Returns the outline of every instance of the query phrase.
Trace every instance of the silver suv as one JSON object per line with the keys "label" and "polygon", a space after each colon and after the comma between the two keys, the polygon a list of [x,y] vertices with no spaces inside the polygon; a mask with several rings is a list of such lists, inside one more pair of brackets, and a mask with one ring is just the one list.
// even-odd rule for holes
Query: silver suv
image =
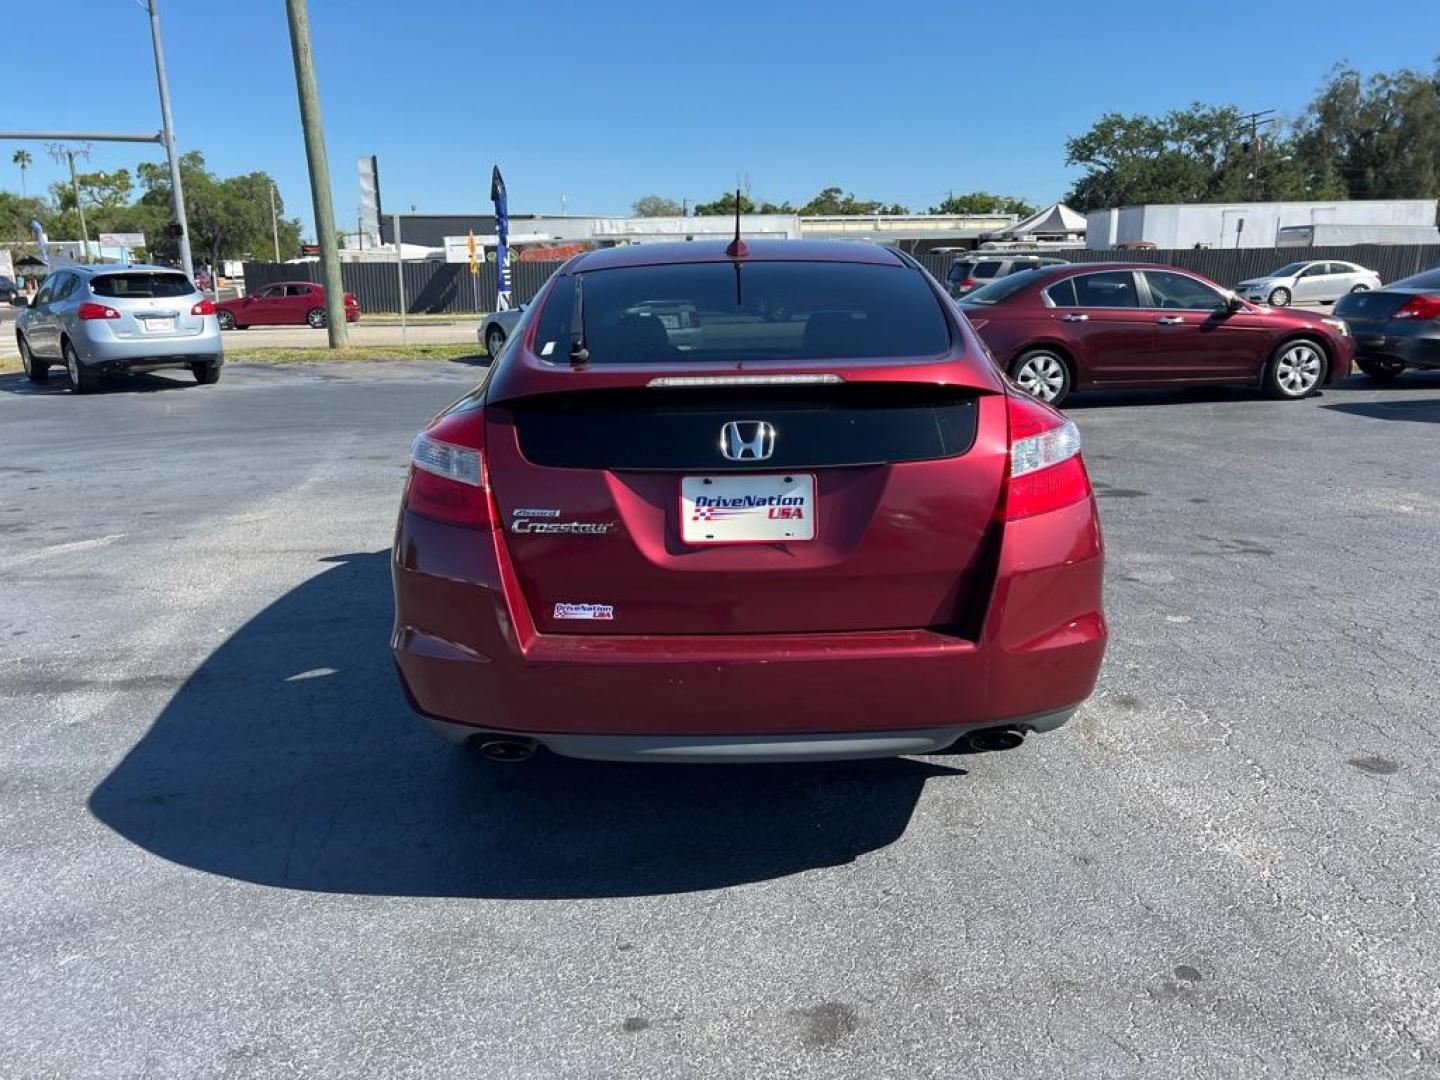
{"label": "silver suv", "polygon": [[1065,265],[1069,260],[1018,253],[998,253],[980,252],[954,259],[946,275],[946,284],[951,296],[959,298],[998,279],[1020,271],[1055,265]]}
{"label": "silver suv", "polygon": [[31,305],[22,311],[16,322],[19,352],[31,382],[45,382],[51,365],[65,365],[73,391],[81,394],[97,389],[102,373],[147,371],[175,367],[188,367],[199,384],[217,383],[223,361],[220,333],[213,305],[182,272],[165,267],[141,265],[78,265],[55,271],[44,280]]}

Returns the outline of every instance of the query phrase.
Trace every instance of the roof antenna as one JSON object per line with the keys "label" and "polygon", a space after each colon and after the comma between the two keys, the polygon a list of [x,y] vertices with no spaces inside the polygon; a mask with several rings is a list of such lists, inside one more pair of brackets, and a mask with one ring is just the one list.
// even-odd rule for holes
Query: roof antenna
{"label": "roof antenna", "polygon": [[735,258],[741,258],[748,254],[749,249],[741,237],[741,189],[737,187],[736,193],[735,230],[735,237],[725,250],[726,255]]}

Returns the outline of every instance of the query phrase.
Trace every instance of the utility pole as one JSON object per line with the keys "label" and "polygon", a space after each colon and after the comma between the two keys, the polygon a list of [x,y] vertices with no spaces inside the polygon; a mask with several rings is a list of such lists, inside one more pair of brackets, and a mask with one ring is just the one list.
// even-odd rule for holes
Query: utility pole
{"label": "utility pole", "polygon": [[[147,0],[162,117],[162,135],[167,154],[171,180],[174,218],[179,228],[178,246],[182,269],[187,277],[193,280],[194,271],[191,247],[185,208],[179,160],[174,131],[157,5],[156,0]],[[212,267],[212,277],[216,268]]]}
{"label": "utility pole", "polygon": [[340,265],[328,164],[310,37],[306,0],[286,0],[287,12],[314,211],[315,225],[321,256],[322,279],[326,290],[326,323],[329,347],[338,348],[348,344],[348,330],[345,320],[343,282]]}
{"label": "utility pole", "polygon": [[52,144],[49,148],[50,155],[58,162],[63,159],[68,162],[72,193],[79,215],[83,246],[83,261],[88,262],[90,257],[88,231],[83,205],[80,196],[74,162],[75,157],[79,155],[88,159],[89,153],[88,147],[79,150],[59,144]]}
{"label": "utility pole", "polygon": [[1276,123],[1275,109],[1266,109],[1239,117],[1242,124],[1248,123],[1250,130],[1248,143],[1241,146],[1249,155],[1251,160],[1248,178],[1250,201],[1258,201],[1261,193],[1261,153],[1260,126]]}
{"label": "utility pole", "polygon": [[397,276],[401,338],[401,345],[406,344],[406,302],[403,263],[403,251],[401,237],[401,216],[395,213],[392,217],[396,254]]}
{"label": "utility pole", "polygon": [[278,240],[278,221],[275,196],[275,185],[273,181],[269,184],[270,208],[270,213],[272,225],[272,236],[274,248],[274,260],[277,264],[281,261]]}

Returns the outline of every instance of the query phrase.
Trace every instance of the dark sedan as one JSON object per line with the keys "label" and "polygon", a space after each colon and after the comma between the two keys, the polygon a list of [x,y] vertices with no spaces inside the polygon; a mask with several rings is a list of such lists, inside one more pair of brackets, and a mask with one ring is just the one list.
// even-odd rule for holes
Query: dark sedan
{"label": "dark sedan", "polygon": [[1072,389],[1228,383],[1250,383],[1281,399],[1300,399],[1349,374],[1354,349],[1343,321],[1307,312],[1254,305],[1198,275],[1172,267],[1145,264],[1095,263],[1023,271],[998,280],[958,302],[1000,365],[1020,388],[1049,404],[1059,404]]}
{"label": "dark sedan", "polygon": [[1395,282],[1379,290],[1348,295],[1337,302],[1333,314],[1347,322],[1355,341],[1357,367],[1375,379],[1394,379],[1407,368],[1440,369],[1440,269],[1432,269]]}

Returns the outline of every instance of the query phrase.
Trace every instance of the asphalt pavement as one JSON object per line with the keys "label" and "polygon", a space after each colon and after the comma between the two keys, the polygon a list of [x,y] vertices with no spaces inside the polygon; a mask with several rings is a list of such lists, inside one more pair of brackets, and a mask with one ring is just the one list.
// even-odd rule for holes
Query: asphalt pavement
{"label": "asphalt pavement", "polygon": [[1107,530],[1111,647],[1096,696],[1067,728],[1011,751],[805,767],[611,767],[548,758],[497,766],[431,739],[409,715],[388,662],[388,547],[410,439],[426,418],[479,377],[466,363],[229,367],[215,388],[162,372],[87,398],[0,374],[0,1076],[11,1077],[1304,1077],[1435,1077],[1440,1039],[1437,770],[1440,483],[1435,468],[1440,375],[1412,375],[1385,389],[1358,378],[1302,403],[1273,403],[1241,390],[1080,395],[1073,402]]}

